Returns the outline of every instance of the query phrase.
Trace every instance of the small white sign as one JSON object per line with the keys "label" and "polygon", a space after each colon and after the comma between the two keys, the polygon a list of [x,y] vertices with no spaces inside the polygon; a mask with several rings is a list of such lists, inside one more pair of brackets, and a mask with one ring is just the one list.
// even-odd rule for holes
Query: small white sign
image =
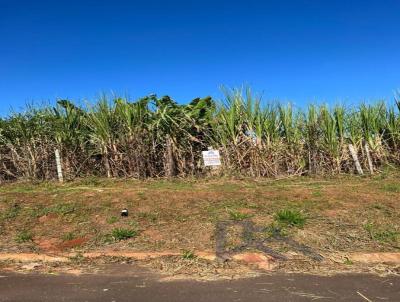
{"label": "small white sign", "polygon": [[221,164],[219,151],[217,150],[209,150],[207,151],[202,151],[202,154],[205,167],[206,166],[220,166]]}

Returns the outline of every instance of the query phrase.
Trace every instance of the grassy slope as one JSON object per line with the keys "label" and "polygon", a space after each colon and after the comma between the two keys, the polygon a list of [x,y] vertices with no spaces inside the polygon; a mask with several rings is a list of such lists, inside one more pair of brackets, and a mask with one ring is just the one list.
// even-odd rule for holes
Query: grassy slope
{"label": "grassy slope", "polygon": [[[398,172],[367,178],[351,177],[347,176],[328,179],[296,178],[281,180],[241,180],[223,179],[154,181],[86,179],[62,185],[55,183],[28,184],[23,182],[0,186],[0,252],[13,251],[64,251],[73,248],[83,250],[108,248],[138,250],[214,250],[214,229],[216,221],[250,219],[258,225],[267,227],[262,236],[268,236],[271,229],[279,231],[283,234],[308,245],[320,253],[340,251],[398,251],[400,244],[400,182]],[[124,208],[129,208],[129,217],[120,217],[120,211]],[[289,252],[288,247],[276,246],[282,252]],[[236,244],[233,238],[230,244]]]}

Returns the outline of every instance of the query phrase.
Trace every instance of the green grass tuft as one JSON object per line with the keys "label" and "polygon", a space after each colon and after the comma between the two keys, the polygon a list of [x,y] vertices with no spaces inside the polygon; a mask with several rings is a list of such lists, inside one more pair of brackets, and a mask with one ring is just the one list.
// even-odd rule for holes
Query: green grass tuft
{"label": "green grass tuft", "polygon": [[286,209],[282,209],[275,214],[274,218],[278,223],[283,224],[289,226],[303,227],[306,221],[306,217],[299,211],[298,210]]}
{"label": "green grass tuft", "polygon": [[369,234],[371,239],[379,242],[388,243],[397,242],[398,239],[400,235],[400,232],[394,231],[396,230],[378,228],[377,226],[372,223],[365,223],[363,227]]}
{"label": "green grass tuft", "polygon": [[229,209],[227,209],[227,211],[229,214],[231,220],[237,221],[241,221],[245,219],[250,218],[251,216],[250,214],[242,213],[241,212]]}
{"label": "green grass tuft", "polygon": [[186,260],[192,260],[196,258],[196,256],[194,252],[189,250],[183,250],[182,253],[182,258]]}
{"label": "green grass tuft", "polygon": [[63,234],[61,238],[64,241],[69,241],[74,239],[75,238],[75,234],[73,232],[69,232],[64,234]]}
{"label": "green grass tuft", "polygon": [[119,219],[115,216],[113,216],[108,218],[107,219],[107,223],[109,224],[113,224],[117,222],[118,220]]}
{"label": "green grass tuft", "polygon": [[14,204],[3,213],[0,213],[0,220],[12,220],[14,219],[20,214],[21,208],[18,204]]}
{"label": "green grass tuft", "polygon": [[133,237],[137,236],[137,231],[133,229],[115,228],[114,230],[113,228],[111,235],[114,240],[117,241],[125,240]]}
{"label": "green grass tuft", "polygon": [[18,243],[23,243],[32,241],[33,237],[32,233],[26,230],[21,230],[23,231],[18,232],[16,236],[15,241]]}
{"label": "green grass tuft", "polygon": [[400,193],[400,184],[396,183],[391,183],[384,185],[382,188],[383,191],[393,193]]}

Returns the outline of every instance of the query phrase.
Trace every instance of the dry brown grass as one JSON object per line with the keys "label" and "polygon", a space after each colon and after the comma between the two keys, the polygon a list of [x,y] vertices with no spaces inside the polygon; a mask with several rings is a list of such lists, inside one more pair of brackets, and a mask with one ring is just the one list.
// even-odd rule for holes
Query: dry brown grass
{"label": "dry brown grass", "polygon": [[[218,221],[232,220],[232,212],[244,215],[259,227],[269,227],[277,223],[274,215],[281,209],[297,210],[307,218],[303,228],[283,226],[284,235],[310,247],[322,255],[351,252],[400,251],[400,192],[395,189],[400,187],[399,174],[394,172],[384,178],[380,176],[371,177],[297,178],[277,181],[248,179],[164,180],[141,181],[131,180],[98,180],[93,184],[77,181],[62,185],[54,183],[44,183],[36,185],[22,183],[5,185],[0,188],[0,252],[33,252],[89,251],[107,249],[141,251],[185,250],[190,251],[215,251],[215,226]],[[311,264],[289,246],[276,242],[270,245],[278,251],[295,259],[310,269],[317,264]],[[110,235],[115,228],[134,229],[139,234],[126,240],[116,241]],[[32,233],[32,240],[20,243],[15,239],[24,229]],[[234,245],[238,244],[240,230],[234,229],[228,234],[229,244]],[[128,218],[121,217],[119,211],[128,207],[130,214]],[[204,266],[207,270],[212,268],[212,264],[200,263],[193,264],[198,269]],[[258,236],[269,236],[267,232]]]}

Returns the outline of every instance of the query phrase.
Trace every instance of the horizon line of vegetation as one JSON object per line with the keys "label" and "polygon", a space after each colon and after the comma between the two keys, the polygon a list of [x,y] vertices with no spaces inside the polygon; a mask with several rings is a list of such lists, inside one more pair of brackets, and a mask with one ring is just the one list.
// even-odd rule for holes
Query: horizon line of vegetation
{"label": "horizon line of vegetation", "polygon": [[58,100],[54,106],[28,107],[24,112],[14,113],[0,120],[0,181],[22,179],[45,180],[58,178],[53,151],[58,150],[61,155],[62,169],[66,179],[92,175],[112,177],[131,177],[140,178],[173,176],[204,175],[208,171],[203,165],[200,152],[210,147],[220,150],[222,162],[220,173],[262,177],[274,177],[286,175],[354,173],[355,169],[354,156],[349,150],[350,144],[361,166],[373,173],[385,164],[396,165],[400,164],[400,92],[395,95],[393,105],[378,101],[370,104],[362,103],[354,106],[336,105],[332,106],[311,104],[304,108],[296,109],[290,104],[283,105],[278,102],[263,104],[260,95],[255,94],[247,87],[224,89],[224,99],[216,101],[209,97],[197,98],[186,104],[179,104],[168,96],[160,97],[152,95],[133,101],[123,97],[102,95],[93,105],[79,106],[68,100]]}

